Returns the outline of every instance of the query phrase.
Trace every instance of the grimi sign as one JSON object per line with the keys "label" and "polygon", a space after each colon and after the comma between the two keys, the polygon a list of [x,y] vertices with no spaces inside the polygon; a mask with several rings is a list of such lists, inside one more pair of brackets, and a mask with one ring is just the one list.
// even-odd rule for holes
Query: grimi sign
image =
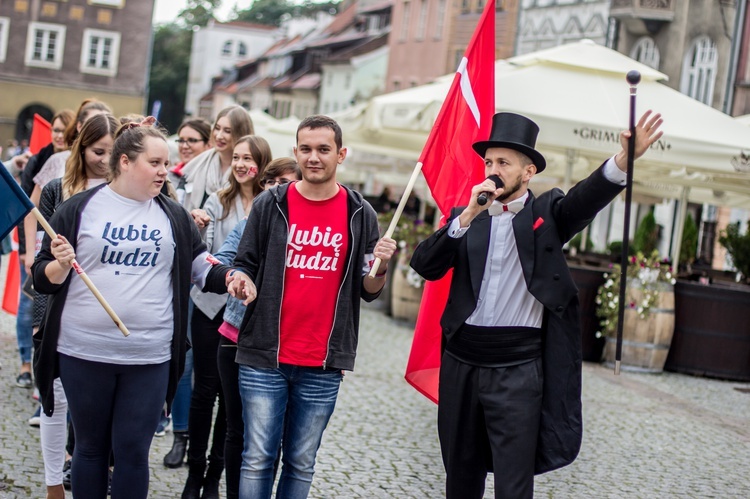
{"label": "grimi sign", "polygon": [[[593,142],[601,145],[606,144],[614,144],[619,145],[619,131],[614,131],[610,129],[603,129],[584,127],[573,129],[573,134],[579,136],[583,142]],[[651,145],[651,150],[666,152],[671,150],[672,145],[663,138]]]}

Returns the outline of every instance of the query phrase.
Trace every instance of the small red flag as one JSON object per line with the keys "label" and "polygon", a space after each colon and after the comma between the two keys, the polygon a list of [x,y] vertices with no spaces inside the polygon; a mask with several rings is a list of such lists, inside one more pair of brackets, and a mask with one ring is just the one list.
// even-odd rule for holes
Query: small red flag
{"label": "small red flag", "polygon": [[[487,3],[430,134],[419,160],[423,165],[422,170],[432,195],[444,218],[452,207],[468,204],[472,187],[484,179],[484,162],[472,149],[472,143],[489,138],[495,106],[495,0]],[[441,344],[441,328],[439,322],[447,301],[452,273],[448,273],[442,280],[426,283],[418,316],[405,378],[418,391],[437,403]]]}
{"label": "small red flag", "polygon": [[51,124],[41,116],[35,113],[29,146],[29,150],[32,155],[38,154],[40,150],[51,143]]}
{"label": "small red flag", "polygon": [[20,264],[18,248],[18,231],[14,228],[12,242],[12,251],[9,256],[9,258],[2,304],[2,310],[12,315],[17,315],[20,296],[20,284],[21,280],[20,269]]}

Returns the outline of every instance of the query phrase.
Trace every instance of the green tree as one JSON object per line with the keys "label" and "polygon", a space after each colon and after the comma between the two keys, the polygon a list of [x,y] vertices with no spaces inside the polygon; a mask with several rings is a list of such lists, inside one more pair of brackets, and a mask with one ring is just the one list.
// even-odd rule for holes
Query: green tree
{"label": "green tree", "polygon": [[312,17],[317,13],[322,11],[336,14],[339,2],[334,1],[330,1],[323,3],[317,3],[310,0],[306,0],[301,3],[293,3],[288,0],[255,0],[249,9],[236,10],[234,14],[236,20],[276,26],[280,26],[283,20],[290,18]]}
{"label": "green tree", "polygon": [[158,26],[154,35],[154,43],[151,62],[148,107],[150,113],[156,100],[161,101],[160,121],[171,133],[175,133],[184,116],[184,106],[188,77],[192,35],[192,30],[173,23],[165,25]]}
{"label": "green tree", "polygon": [[184,25],[190,28],[197,26],[200,27],[207,25],[209,20],[214,18],[213,13],[221,4],[221,0],[188,0],[186,8],[180,11],[178,17]]}
{"label": "green tree", "polygon": [[642,219],[635,233],[633,241],[633,248],[636,252],[640,252],[644,254],[649,255],[656,249],[658,241],[659,229],[652,209],[643,219]]}
{"label": "green tree", "polygon": [[720,234],[719,243],[724,246],[731,257],[732,262],[736,269],[742,273],[745,279],[750,279],[750,229],[744,235],[740,234],[739,223],[728,225],[726,229]]}
{"label": "green tree", "polygon": [[679,265],[682,266],[690,264],[695,260],[696,256],[698,241],[698,228],[691,214],[688,212],[684,224],[679,259]]}

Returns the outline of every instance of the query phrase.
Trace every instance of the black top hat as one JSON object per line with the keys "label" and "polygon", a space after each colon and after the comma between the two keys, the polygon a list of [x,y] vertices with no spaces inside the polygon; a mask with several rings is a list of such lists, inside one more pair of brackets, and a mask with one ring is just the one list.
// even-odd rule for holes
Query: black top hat
{"label": "black top hat", "polygon": [[488,140],[474,143],[472,148],[484,159],[486,150],[493,147],[508,148],[521,152],[530,158],[537,169],[538,174],[546,168],[546,161],[542,155],[534,149],[539,129],[535,122],[524,116],[506,112],[493,115],[493,122],[490,136]]}

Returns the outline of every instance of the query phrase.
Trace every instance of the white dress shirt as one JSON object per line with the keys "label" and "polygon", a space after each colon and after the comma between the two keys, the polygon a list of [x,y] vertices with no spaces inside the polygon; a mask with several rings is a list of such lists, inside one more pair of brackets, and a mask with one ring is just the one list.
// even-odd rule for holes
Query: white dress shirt
{"label": "white dress shirt", "polygon": [[[497,214],[491,217],[491,224],[489,248],[476,308],[466,321],[467,324],[488,327],[541,327],[544,307],[528,290],[520,262],[512,225],[512,221],[516,214],[512,211],[503,211],[500,201],[493,201],[492,212]],[[605,164],[603,172],[606,179],[619,185],[625,185],[627,175],[619,169],[612,156]],[[448,237],[461,238],[471,226],[461,227],[459,218],[455,217],[448,229]],[[528,196],[528,192],[513,202],[526,203]]]}

